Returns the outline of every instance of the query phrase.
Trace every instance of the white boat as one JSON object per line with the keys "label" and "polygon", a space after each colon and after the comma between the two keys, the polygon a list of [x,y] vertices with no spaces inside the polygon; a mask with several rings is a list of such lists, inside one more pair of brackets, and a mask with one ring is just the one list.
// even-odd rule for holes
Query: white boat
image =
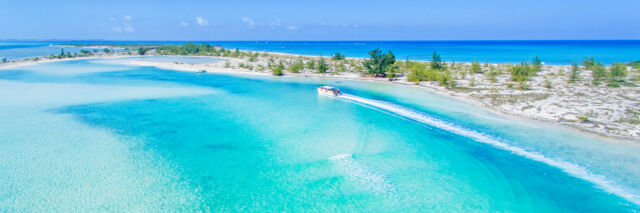
{"label": "white boat", "polygon": [[341,94],[341,91],[337,88],[329,86],[320,86],[322,87],[318,87],[317,90],[319,94],[324,95],[337,96]]}

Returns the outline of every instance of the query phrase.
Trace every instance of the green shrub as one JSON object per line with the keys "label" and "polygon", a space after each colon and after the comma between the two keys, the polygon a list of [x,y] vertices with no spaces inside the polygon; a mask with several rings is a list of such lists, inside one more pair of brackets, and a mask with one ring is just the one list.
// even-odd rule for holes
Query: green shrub
{"label": "green shrub", "polygon": [[578,80],[579,74],[579,68],[577,64],[578,63],[572,62],[571,71],[569,82],[572,83],[576,82]]}
{"label": "green shrub", "polygon": [[610,76],[616,78],[623,78],[627,76],[627,66],[619,62],[617,62],[613,64],[610,69]]}
{"label": "green shrub", "polygon": [[313,59],[310,59],[310,60],[306,62],[307,69],[316,69],[316,67],[315,63],[316,65],[315,61],[316,63],[315,59],[311,58]]}
{"label": "green shrub", "polygon": [[289,71],[292,73],[297,73],[304,69],[304,65],[301,58],[299,58],[290,66]]}
{"label": "green shrub", "polygon": [[591,65],[590,66],[590,70],[592,70],[592,75],[594,79],[594,81],[598,81],[608,76],[608,74],[605,66],[598,62],[598,63]]}
{"label": "green shrub", "polygon": [[383,53],[377,48],[369,52],[370,58],[364,61],[363,64],[369,74],[383,77],[387,75],[389,70],[394,70],[394,68],[389,68],[389,66],[395,66],[395,57],[390,50],[386,53],[382,54]]}
{"label": "green shrub", "polygon": [[640,71],[640,60],[636,61],[633,61],[628,63],[628,65],[636,69],[639,69]]}
{"label": "green shrub", "polygon": [[342,72],[346,71],[346,67],[344,63],[344,62],[341,61],[340,63],[334,65],[336,72]]}
{"label": "green shrub", "polygon": [[497,77],[498,72],[494,71],[496,70],[491,70],[493,71],[490,71],[488,77],[489,75],[489,78],[490,82],[495,83],[497,82],[496,75]]}
{"label": "green shrub", "polygon": [[322,56],[318,61],[318,62],[316,66],[317,71],[320,73],[326,73],[328,69],[328,64],[326,63],[324,58]]}
{"label": "green shrub", "polygon": [[537,70],[536,66],[531,65],[526,62],[522,62],[520,65],[516,65],[511,68],[510,71],[512,75],[511,80],[519,82],[522,82],[530,80],[530,77],[534,76],[536,74]]}
{"label": "green shrub", "polygon": [[337,52],[335,53],[334,53],[331,59],[334,60],[341,60],[345,59],[345,55],[341,53]]}
{"label": "green shrub", "polygon": [[407,80],[412,82],[419,83],[420,81],[424,81],[427,80],[426,73],[426,66],[420,63],[412,63],[409,69],[409,71],[407,75]]}
{"label": "green shrub", "polygon": [[435,50],[432,55],[431,68],[432,69],[441,70],[445,68],[444,64],[441,62],[441,58],[439,54],[435,53],[437,52]]}
{"label": "green shrub", "polygon": [[437,76],[437,80],[440,85],[446,87],[450,88],[455,86],[455,82],[452,77],[450,71],[446,70],[438,72]]}
{"label": "green shrub", "polygon": [[589,122],[589,121],[588,117],[584,116],[577,116],[577,117],[580,121],[581,122],[585,123],[583,122]]}
{"label": "green shrub", "polygon": [[585,58],[585,59],[582,63],[584,67],[588,70],[593,70],[592,67],[597,64],[595,61],[594,57],[589,57],[591,58]]}
{"label": "green shrub", "polygon": [[249,55],[248,61],[251,62],[255,62],[259,55],[260,54],[256,52],[254,53]]}
{"label": "green shrub", "polygon": [[253,70],[253,66],[252,65],[247,63],[248,64],[242,63],[241,62],[238,66],[241,68],[244,68],[249,70]]}
{"label": "green shrub", "polygon": [[613,81],[606,84],[608,85],[606,86],[618,88],[621,86],[618,82]]}
{"label": "green shrub", "polygon": [[232,57],[236,58],[240,56],[240,52],[238,48],[235,48],[234,52],[230,54],[230,57]]}
{"label": "green shrub", "polygon": [[386,76],[388,77],[390,81],[397,77],[398,75],[398,65],[397,67],[394,63],[393,65],[387,66],[385,72]]}
{"label": "green shrub", "polygon": [[542,61],[538,58],[540,57],[536,56],[532,59],[532,63],[536,71],[541,71],[542,69]]}
{"label": "green shrub", "polygon": [[281,60],[279,64],[274,66],[275,67],[271,69],[272,75],[277,76],[282,76],[283,74],[284,66],[282,62],[281,63]]}
{"label": "green shrub", "polygon": [[139,55],[145,55],[145,54],[148,50],[148,48],[144,47],[138,47],[137,51]]}
{"label": "green shrub", "polygon": [[471,72],[474,73],[481,73],[483,72],[482,68],[480,64],[477,60],[474,60],[471,65]]}

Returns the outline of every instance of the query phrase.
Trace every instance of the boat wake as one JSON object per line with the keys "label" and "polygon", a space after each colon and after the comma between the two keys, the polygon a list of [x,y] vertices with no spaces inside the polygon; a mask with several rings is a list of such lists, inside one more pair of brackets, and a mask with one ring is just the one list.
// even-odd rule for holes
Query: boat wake
{"label": "boat wake", "polygon": [[372,191],[377,193],[386,194],[395,194],[395,191],[392,186],[387,180],[385,176],[379,173],[372,170],[356,161],[351,154],[342,154],[338,155],[327,158],[331,162],[337,167],[347,173],[350,178],[362,184]]}
{"label": "boat wake", "polygon": [[572,176],[578,178],[588,181],[594,184],[599,188],[605,191],[616,195],[636,204],[640,205],[640,196],[627,191],[621,186],[612,181],[608,180],[605,176],[592,173],[583,167],[573,163],[548,157],[536,152],[526,150],[522,148],[508,144],[483,133],[461,127],[455,124],[432,117],[425,113],[388,102],[364,98],[347,94],[336,96],[340,99],[353,102],[359,104],[370,107],[426,125],[437,128],[472,139],[477,142],[487,144],[500,149],[512,152],[514,154],[558,168]]}

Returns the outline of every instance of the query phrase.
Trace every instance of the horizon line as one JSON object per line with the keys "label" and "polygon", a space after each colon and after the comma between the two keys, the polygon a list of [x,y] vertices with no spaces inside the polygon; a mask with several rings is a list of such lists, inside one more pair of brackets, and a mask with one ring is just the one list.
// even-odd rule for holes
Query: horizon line
{"label": "horizon line", "polygon": [[640,38],[630,38],[628,39],[479,39],[475,40],[471,39],[447,40],[443,39],[425,40],[412,40],[406,39],[390,40],[386,39],[378,40],[188,40],[158,40],[154,39],[150,40],[131,40],[109,39],[0,39],[0,41],[53,41],[51,42],[60,41],[107,41],[134,42],[138,41],[151,42],[157,41],[158,42],[342,42],[340,41],[347,42],[386,42],[409,41],[431,41],[435,42],[444,41],[442,42],[451,41],[640,41]]}

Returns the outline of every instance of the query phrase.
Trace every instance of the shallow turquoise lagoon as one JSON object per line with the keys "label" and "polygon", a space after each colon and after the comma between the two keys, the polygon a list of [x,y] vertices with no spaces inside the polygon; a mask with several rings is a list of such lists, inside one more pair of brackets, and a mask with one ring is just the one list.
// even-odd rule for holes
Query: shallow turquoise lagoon
{"label": "shallow turquoise lagoon", "polygon": [[[0,71],[0,162],[0,211],[81,211],[85,210],[112,211],[124,210],[147,211],[236,211],[405,212],[416,211],[439,212],[633,212],[639,210],[640,170],[640,146],[586,135],[555,125],[500,116],[475,106],[433,94],[418,88],[370,82],[282,77],[204,74],[100,63],[96,59],[45,64]],[[326,84],[340,87],[348,98],[329,98],[316,95],[315,87]]]}

